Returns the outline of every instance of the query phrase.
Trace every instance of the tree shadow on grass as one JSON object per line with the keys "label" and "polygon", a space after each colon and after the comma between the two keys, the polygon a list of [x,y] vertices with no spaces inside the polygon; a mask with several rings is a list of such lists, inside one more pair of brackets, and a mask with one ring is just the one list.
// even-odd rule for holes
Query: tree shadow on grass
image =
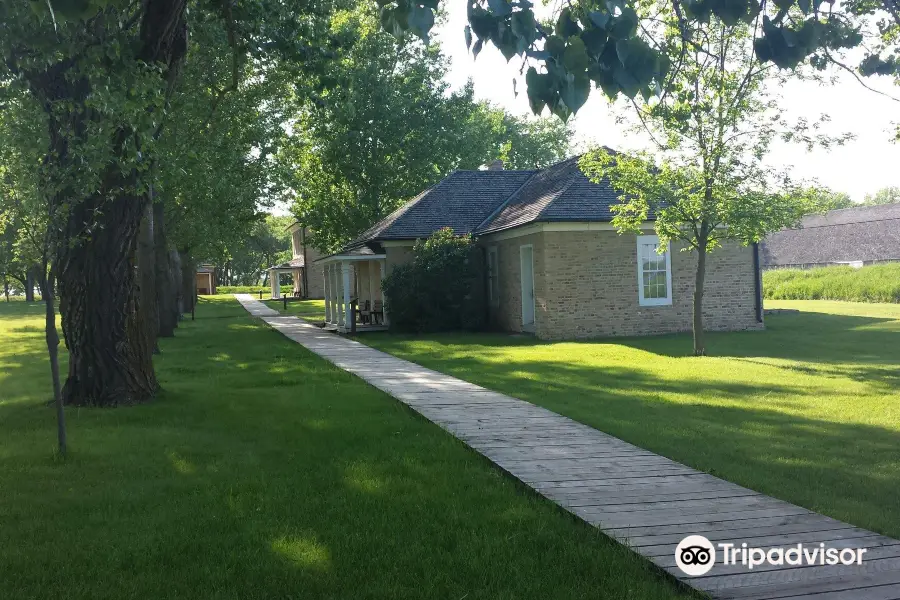
{"label": "tree shadow on grass", "polygon": [[245,598],[551,598],[606,597],[662,600],[678,596],[678,589],[650,565],[583,524],[564,518],[545,500],[526,494],[498,471],[489,469],[461,444],[367,384],[331,366],[264,326],[234,331],[214,320],[199,320],[175,340],[165,340],[156,366],[167,390],[153,403],[120,410],[69,411],[72,456],[63,464],[48,461],[53,425],[35,417],[10,429],[0,416],[0,488],[15,491],[0,496],[6,544],[0,545],[0,597],[47,597],[120,598],[124,596],[214,598],[224,595]]}
{"label": "tree shadow on grass", "polygon": [[[428,336],[427,351],[406,343],[412,338],[386,336],[372,344],[430,367],[548,408],[647,449],[753,489],[895,537],[900,535],[900,432],[884,427],[811,418],[796,413],[817,403],[846,402],[845,393],[819,385],[812,389],[787,377],[775,381],[717,378],[708,374],[675,378],[653,373],[651,364],[640,370],[619,364],[583,363],[528,357],[529,346],[545,353],[542,342],[502,336],[472,336],[468,351],[464,336]],[[886,388],[894,376],[886,368],[896,347],[892,346],[872,364],[852,364],[835,376],[848,376]],[[871,324],[869,320],[841,319],[850,336],[860,335],[855,344],[896,342],[897,333],[860,331],[857,327]],[[632,340],[601,340],[593,343],[626,346],[653,352],[671,342],[691,344],[686,336]],[[839,365],[840,352],[824,347],[824,357]],[[742,348],[745,356],[754,357],[761,349]],[[767,335],[756,332],[729,336],[751,338]],[[581,344],[569,344],[559,353],[564,355]],[[806,358],[815,354],[816,348],[804,346]],[[521,353],[509,353],[510,346],[523,347]],[[782,351],[785,357],[797,356],[798,351]],[[733,351],[742,346],[735,339]]]}

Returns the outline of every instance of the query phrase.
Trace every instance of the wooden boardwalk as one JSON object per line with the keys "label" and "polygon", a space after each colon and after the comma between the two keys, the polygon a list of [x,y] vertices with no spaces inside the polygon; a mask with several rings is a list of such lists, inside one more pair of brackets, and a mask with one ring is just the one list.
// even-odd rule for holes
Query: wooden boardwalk
{"label": "wooden boardwalk", "polygon": [[[295,317],[282,316],[245,294],[237,297],[252,315],[257,316],[292,340],[400,400],[545,497],[634,550],[690,586],[715,598],[802,600],[811,599],[900,600],[900,542],[827,517],[705,474],[542,408],[423,367],[322,330]],[[696,534],[708,538],[712,543],[727,542],[763,548],[796,546],[867,549],[861,565],[845,566],[748,566],[716,564],[705,576],[686,576],[675,564],[675,547],[684,537]]]}

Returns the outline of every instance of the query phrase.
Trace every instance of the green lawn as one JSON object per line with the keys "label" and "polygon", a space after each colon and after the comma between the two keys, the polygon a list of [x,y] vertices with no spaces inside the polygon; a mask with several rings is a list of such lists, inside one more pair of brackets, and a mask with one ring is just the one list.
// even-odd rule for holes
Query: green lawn
{"label": "green lawn", "polygon": [[325,307],[325,300],[289,300],[287,306],[287,310],[284,309],[284,305],[282,301],[265,301],[264,303],[270,307],[277,310],[283,314],[294,315],[302,318],[313,323],[321,323],[325,321],[326,314]]}
{"label": "green lawn", "polygon": [[175,339],[162,340],[157,372],[165,390],[153,404],[128,408],[67,410],[71,455],[65,462],[54,458],[55,425],[42,339],[42,305],[18,302],[0,307],[0,598],[161,599],[319,599],[675,598],[684,593],[645,561],[515,483],[449,435],[359,379],[333,367],[248,316],[232,298],[203,298],[195,320],[182,323]]}
{"label": "green lawn", "polygon": [[711,334],[708,341],[709,357],[693,358],[688,334],[574,343],[542,343],[528,337],[498,334],[411,336],[369,333],[358,338],[365,343],[427,366],[546,407],[638,445],[732,481],[870,529],[900,538],[900,305],[804,301],[767,301],[767,307],[796,308],[803,312],[767,316],[767,331]]}

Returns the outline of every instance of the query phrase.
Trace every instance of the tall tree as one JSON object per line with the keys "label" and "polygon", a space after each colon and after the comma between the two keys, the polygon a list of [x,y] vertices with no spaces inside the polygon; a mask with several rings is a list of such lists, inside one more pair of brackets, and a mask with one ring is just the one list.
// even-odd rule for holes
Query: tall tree
{"label": "tall tree", "polygon": [[451,93],[445,80],[447,61],[436,45],[428,46],[407,36],[399,41],[380,30],[367,11],[362,8],[336,23],[337,33],[358,39],[351,52],[326,73],[331,89],[308,102],[301,102],[293,126],[293,144],[280,156],[290,186],[296,193],[294,211],[300,221],[315,231],[315,243],[324,249],[336,247],[455,169],[474,169],[500,157],[516,168],[535,168],[563,158],[568,150],[569,130],[559,121],[514,118],[498,108],[474,101],[472,86]]}
{"label": "tall tree", "polygon": [[[750,244],[758,241],[770,232],[793,224],[806,212],[817,208],[790,180],[787,174],[764,168],[760,162],[775,138],[797,141],[806,145],[839,143],[844,137],[830,138],[818,134],[815,125],[803,120],[789,122],[782,113],[777,90],[780,74],[774,65],[761,62],[754,53],[755,28],[762,27],[763,15],[751,25],[738,21],[732,25],[714,17],[690,32],[696,46],[684,54],[677,74],[664,97],[648,101],[641,99],[631,102],[637,118],[659,145],[659,162],[643,155],[627,156],[602,150],[584,155],[580,166],[594,182],[606,178],[623,194],[621,202],[613,207],[613,224],[621,231],[637,232],[652,213],[662,249],[674,241],[690,250],[697,260],[693,302],[694,351],[698,356],[706,353],[702,312],[707,255],[728,240]],[[657,23],[664,46],[680,47],[682,37],[674,21]]]}

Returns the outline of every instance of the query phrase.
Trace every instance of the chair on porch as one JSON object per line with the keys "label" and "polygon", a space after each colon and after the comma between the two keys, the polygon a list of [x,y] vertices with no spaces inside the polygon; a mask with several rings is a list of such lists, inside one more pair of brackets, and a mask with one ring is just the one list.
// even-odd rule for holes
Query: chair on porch
{"label": "chair on porch", "polygon": [[384,322],[384,317],[383,302],[380,300],[374,300],[374,307],[371,314],[372,322],[375,324],[380,324]]}
{"label": "chair on porch", "polygon": [[358,317],[360,323],[365,324],[371,324],[372,313],[369,300],[364,300],[357,310]]}

